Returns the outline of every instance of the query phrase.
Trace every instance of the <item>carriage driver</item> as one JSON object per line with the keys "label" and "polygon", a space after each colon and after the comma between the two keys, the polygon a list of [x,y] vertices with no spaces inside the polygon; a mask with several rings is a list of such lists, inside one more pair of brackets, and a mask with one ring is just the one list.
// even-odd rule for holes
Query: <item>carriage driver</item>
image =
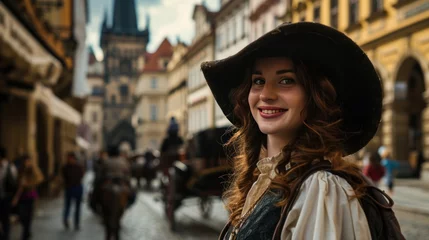
{"label": "carriage driver", "polygon": [[[116,146],[109,146],[108,149],[108,154],[109,156],[107,160],[105,160],[101,166],[99,186],[94,187],[101,190],[102,186],[106,181],[110,181],[117,184],[124,184],[131,188],[130,177],[131,179],[130,165],[128,161],[123,157],[120,154],[119,148]],[[129,206],[133,201],[134,203],[135,193],[132,193],[129,200]],[[100,197],[100,191],[97,191],[96,197],[98,201]]]}

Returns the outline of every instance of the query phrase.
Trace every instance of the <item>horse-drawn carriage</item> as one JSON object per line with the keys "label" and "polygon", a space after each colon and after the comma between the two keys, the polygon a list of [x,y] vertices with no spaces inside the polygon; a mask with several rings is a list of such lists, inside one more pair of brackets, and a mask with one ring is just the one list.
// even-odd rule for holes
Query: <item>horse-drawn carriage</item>
{"label": "horse-drawn carriage", "polygon": [[[162,198],[164,202],[165,211],[171,230],[175,230],[175,213],[177,209],[183,205],[185,200],[192,198],[198,200],[201,212],[204,218],[208,218],[211,211],[213,198],[219,198],[226,187],[225,184],[231,172],[231,167],[228,165],[225,152],[222,145],[227,142],[232,135],[225,126],[224,128],[217,128],[209,129],[196,133],[191,140],[186,141],[180,161],[174,161],[166,170],[169,172],[163,176],[162,183]],[[163,161],[161,155],[161,162]]]}

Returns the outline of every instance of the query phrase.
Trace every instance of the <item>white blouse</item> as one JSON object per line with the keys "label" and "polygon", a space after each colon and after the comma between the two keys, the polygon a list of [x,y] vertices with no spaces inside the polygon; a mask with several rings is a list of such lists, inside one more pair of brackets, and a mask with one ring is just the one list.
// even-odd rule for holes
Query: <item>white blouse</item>
{"label": "white blouse", "polygon": [[351,198],[354,194],[354,190],[346,180],[334,174],[324,171],[319,171],[310,176],[302,185],[297,199],[286,220],[281,233],[281,240],[326,240],[334,240],[339,239],[344,240],[355,239],[362,240],[371,239],[370,231],[366,217],[364,212],[356,198]]}
{"label": "white blouse", "polygon": [[[307,178],[301,187],[300,192],[286,220],[281,233],[281,240],[347,240],[351,239],[364,240],[371,239],[370,231],[365,214],[358,200],[354,197],[354,190],[346,180],[338,176],[326,171],[318,171]],[[248,192],[241,216],[245,217],[253,208],[267,189],[277,174],[276,167],[282,156],[281,152],[273,157],[267,157],[258,161],[257,166],[261,173]],[[288,171],[289,164],[285,167]]]}

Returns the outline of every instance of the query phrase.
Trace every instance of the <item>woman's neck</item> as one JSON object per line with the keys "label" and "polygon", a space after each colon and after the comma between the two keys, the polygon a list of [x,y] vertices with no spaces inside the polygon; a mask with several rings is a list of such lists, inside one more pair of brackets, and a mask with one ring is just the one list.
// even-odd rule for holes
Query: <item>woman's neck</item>
{"label": "woman's neck", "polygon": [[279,136],[275,135],[267,135],[267,157],[271,157],[276,155],[291,141],[292,137]]}

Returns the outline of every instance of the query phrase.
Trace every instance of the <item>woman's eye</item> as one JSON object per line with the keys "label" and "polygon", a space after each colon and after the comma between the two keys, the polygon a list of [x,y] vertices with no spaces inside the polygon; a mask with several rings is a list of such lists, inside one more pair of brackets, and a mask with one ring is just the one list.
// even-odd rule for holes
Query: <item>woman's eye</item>
{"label": "woman's eye", "polygon": [[290,78],[285,78],[281,80],[280,83],[283,84],[293,84],[297,82],[293,79],[291,78]]}
{"label": "woman's eye", "polygon": [[266,82],[262,79],[258,78],[254,79],[253,80],[253,84],[257,85],[261,85],[265,83]]}

